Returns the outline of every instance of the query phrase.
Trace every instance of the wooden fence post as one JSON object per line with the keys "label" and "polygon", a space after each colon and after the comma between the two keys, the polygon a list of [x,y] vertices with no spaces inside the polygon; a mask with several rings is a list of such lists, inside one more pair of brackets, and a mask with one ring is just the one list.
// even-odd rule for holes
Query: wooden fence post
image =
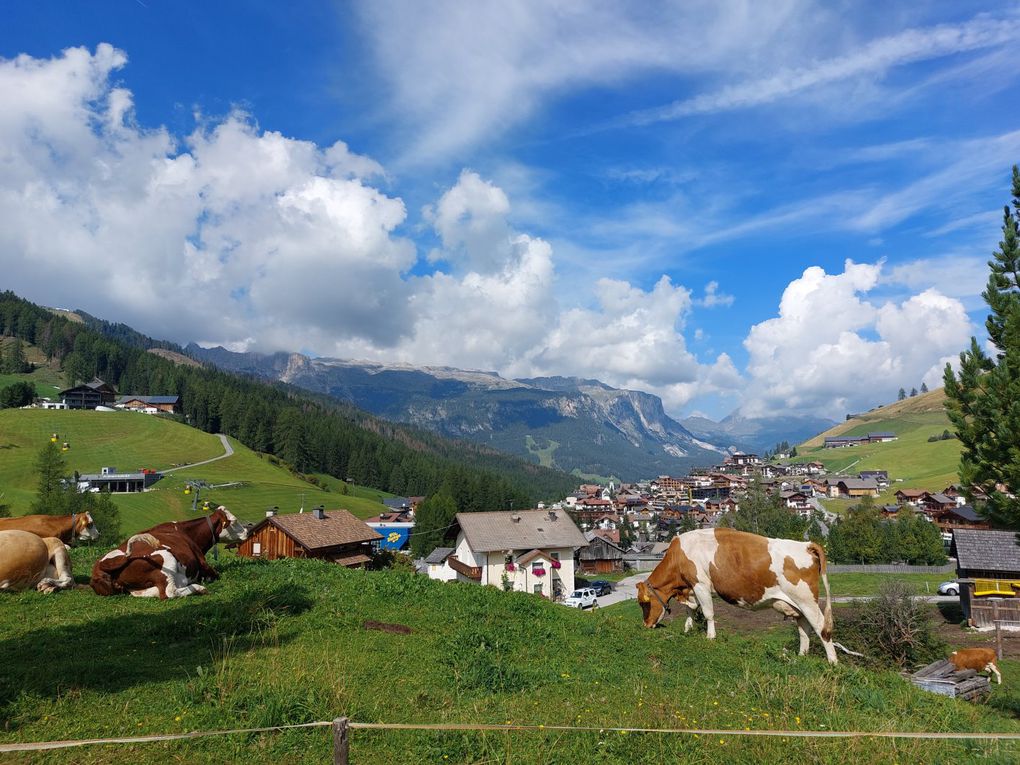
{"label": "wooden fence post", "polygon": [[1002,637],[1001,622],[997,619],[994,623],[995,629],[996,651],[997,659],[1001,661],[1002,657]]}
{"label": "wooden fence post", "polygon": [[348,718],[344,717],[334,719],[332,724],[333,740],[333,761],[334,765],[349,765],[349,737]]}

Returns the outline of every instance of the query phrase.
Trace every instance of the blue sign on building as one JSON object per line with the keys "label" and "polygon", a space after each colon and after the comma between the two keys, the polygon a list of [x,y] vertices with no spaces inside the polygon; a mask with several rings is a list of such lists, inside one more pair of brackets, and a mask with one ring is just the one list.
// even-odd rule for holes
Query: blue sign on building
{"label": "blue sign on building", "polygon": [[404,526],[400,527],[374,527],[377,532],[383,536],[379,543],[379,548],[390,550],[399,550],[404,548],[407,544],[411,528]]}

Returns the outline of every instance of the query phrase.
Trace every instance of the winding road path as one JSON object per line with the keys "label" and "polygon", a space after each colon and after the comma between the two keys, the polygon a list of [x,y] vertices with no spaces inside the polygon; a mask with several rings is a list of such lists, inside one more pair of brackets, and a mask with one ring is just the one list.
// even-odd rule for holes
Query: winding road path
{"label": "winding road path", "polygon": [[164,475],[186,469],[208,464],[234,455],[234,450],[227,437],[223,434],[217,434],[224,448],[225,453],[219,456],[209,459],[194,463],[187,464],[161,471]]}

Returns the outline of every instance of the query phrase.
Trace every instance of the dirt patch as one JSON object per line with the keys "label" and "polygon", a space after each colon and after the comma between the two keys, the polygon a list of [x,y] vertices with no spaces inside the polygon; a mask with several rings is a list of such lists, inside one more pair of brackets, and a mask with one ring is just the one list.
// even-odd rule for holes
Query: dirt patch
{"label": "dirt patch", "polygon": [[386,632],[393,634],[409,634],[413,633],[413,629],[405,625],[400,624],[384,623],[372,620],[368,620],[363,623],[363,628],[367,630],[374,630]]}

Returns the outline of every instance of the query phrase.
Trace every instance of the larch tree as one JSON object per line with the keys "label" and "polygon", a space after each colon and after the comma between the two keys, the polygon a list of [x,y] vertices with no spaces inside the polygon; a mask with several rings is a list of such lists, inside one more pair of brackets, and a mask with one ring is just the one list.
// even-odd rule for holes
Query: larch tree
{"label": "larch tree", "polygon": [[986,289],[982,294],[991,311],[986,320],[989,346],[994,349],[993,354],[986,353],[976,338],[972,338],[970,348],[961,353],[958,372],[947,365],[944,376],[947,397],[946,410],[961,442],[960,478],[972,501],[986,495],[988,500],[976,503],[978,510],[995,523],[1009,528],[1020,529],[1020,500],[1014,494],[1020,490],[1020,230],[1017,225],[1020,212],[1020,170],[1014,165],[1012,172],[1012,206],[1005,205],[1001,240],[989,263],[990,273]]}

